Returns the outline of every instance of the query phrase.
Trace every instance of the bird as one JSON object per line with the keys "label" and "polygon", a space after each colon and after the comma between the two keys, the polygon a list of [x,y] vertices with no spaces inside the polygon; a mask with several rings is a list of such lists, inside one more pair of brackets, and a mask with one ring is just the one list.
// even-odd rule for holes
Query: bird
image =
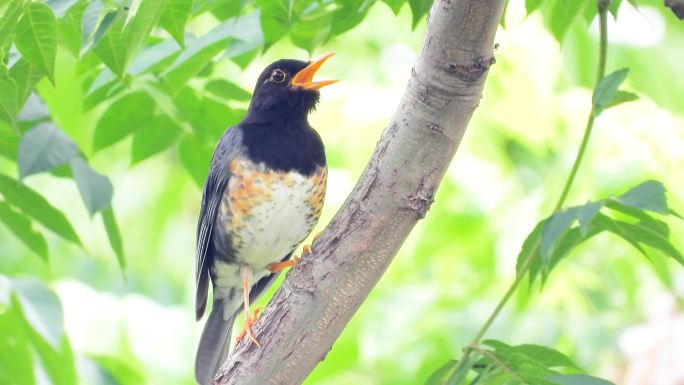
{"label": "bird", "polygon": [[[320,97],[320,89],[337,80],[313,80],[314,75],[334,53],[330,52],[309,61],[281,59],[267,66],[258,77],[249,106],[242,120],[225,131],[216,145],[203,189],[196,238],[196,320],[200,320],[206,311],[210,281],[213,288],[213,304],[199,341],[195,362],[195,378],[199,385],[209,385],[229,351],[232,325],[240,312],[244,312],[244,327],[238,338],[238,342],[245,336],[255,345],[260,346],[252,329],[261,308],[249,312],[250,305],[272,284],[280,271],[295,264],[301,258],[295,256],[296,249],[311,233],[321,214],[327,183],[327,166],[324,146],[319,134],[310,126],[307,115],[315,109]],[[303,246],[302,255],[312,252],[310,246]]]}

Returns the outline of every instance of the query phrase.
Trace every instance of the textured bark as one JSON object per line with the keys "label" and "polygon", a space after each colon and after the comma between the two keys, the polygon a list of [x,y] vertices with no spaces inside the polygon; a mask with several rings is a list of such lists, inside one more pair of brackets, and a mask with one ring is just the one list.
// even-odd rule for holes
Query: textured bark
{"label": "textured bark", "polygon": [[347,201],[314,244],[314,253],[306,257],[291,271],[264,311],[254,328],[262,348],[241,342],[219,372],[215,383],[222,385],[300,384],[325,356],[345,326],[383,274],[414,225],[425,216],[433,201],[434,193],[452,159],[472,114],[479,102],[488,69],[493,62],[494,36],[501,16],[504,0],[436,0],[428,17],[428,26],[422,51],[413,69],[402,101],[390,123],[385,130],[362,176]]}

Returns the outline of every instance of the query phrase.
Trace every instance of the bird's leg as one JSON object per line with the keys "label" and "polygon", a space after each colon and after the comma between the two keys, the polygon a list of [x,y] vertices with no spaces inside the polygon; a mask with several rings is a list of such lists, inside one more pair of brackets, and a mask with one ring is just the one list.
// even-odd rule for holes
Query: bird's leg
{"label": "bird's leg", "polygon": [[249,299],[249,292],[250,288],[248,275],[246,269],[241,269],[241,273],[243,281],[243,294],[244,316],[244,322],[243,330],[239,334],[236,339],[236,344],[246,335],[248,336],[249,340],[253,342],[258,348],[260,345],[254,336],[253,332],[252,327],[256,322],[258,313],[261,311],[261,307],[255,308],[251,317],[249,311],[250,302]]}
{"label": "bird's leg", "polygon": [[303,250],[301,256],[294,255],[290,260],[274,263],[268,265],[267,269],[273,273],[276,273],[281,271],[288,267],[291,267],[298,263],[304,255],[312,253],[311,245],[304,245]]}

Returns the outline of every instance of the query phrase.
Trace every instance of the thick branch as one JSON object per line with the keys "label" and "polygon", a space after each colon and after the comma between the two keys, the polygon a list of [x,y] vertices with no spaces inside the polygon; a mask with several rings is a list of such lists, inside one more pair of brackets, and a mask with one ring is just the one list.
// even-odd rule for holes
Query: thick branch
{"label": "thick branch", "polygon": [[470,118],[480,99],[487,71],[493,62],[493,41],[505,0],[436,0],[431,9],[423,49],[413,70],[402,101],[381,139],[361,178],[349,198],[314,245],[314,253],[306,257],[291,271],[255,326],[255,331],[263,347],[241,343],[220,370],[215,383],[223,385],[300,384],[325,356],[345,326],[380,278],[417,221],[425,216],[433,200],[435,191],[452,159]]}

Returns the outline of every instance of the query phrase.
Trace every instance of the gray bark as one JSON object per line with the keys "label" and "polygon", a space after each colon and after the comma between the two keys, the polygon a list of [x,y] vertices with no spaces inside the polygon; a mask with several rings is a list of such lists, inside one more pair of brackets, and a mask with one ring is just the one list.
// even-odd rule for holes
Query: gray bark
{"label": "gray bark", "polygon": [[425,216],[433,200],[435,191],[452,159],[472,114],[479,102],[488,69],[493,62],[494,37],[502,12],[504,0],[436,0],[430,11],[426,35],[421,53],[413,69],[402,101],[390,123],[386,128],[359,182],[341,209],[313,245],[314,253],[303,258],[291,271],[264,311],[254,329],[262,347],[241,342],[217,374],[216,384],[227,385],[300,384],[325,356],[345,326],[383,274],[414,225]]}

